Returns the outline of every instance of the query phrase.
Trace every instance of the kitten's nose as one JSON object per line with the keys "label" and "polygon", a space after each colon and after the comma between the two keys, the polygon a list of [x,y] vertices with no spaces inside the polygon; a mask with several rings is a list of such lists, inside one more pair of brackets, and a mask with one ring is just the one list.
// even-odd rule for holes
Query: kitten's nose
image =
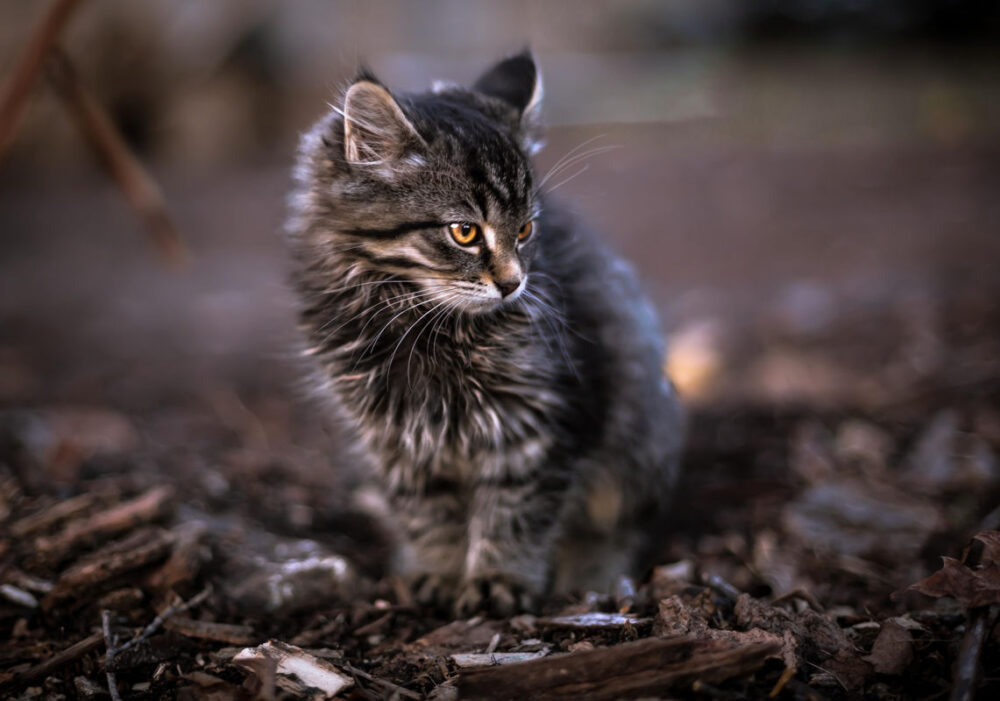
{"label": "kitten's nose", "polygon": [[497,280],[496,284],[503,298],[506,298],[517,290],[520,284],[521,280],[517,278],[506,280]]}

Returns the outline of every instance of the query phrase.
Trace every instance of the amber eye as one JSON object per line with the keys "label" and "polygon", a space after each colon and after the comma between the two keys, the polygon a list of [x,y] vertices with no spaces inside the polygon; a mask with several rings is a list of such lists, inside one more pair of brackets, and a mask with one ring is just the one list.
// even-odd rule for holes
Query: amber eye
{"label": "amber eye", "polygon": [[466,222],[452,223],[448,225],[449,232],[455,241],[459,244],[465,246],[472,244],[477,238],[479,234],[479,226],[475,224]]}
{"label": "amber eye", "polygon": [[533,232],[533,221],[529,220],[528,222],[524,224],[518,233],[517,240],[522,242],[527,240],[531,236]]}

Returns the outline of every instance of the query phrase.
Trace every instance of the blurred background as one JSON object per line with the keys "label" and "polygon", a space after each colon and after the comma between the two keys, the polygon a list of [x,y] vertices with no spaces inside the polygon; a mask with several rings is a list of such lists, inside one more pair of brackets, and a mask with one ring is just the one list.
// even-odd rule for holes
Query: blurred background
{"label": "blurred background", "polygon": [[[39,488],[114,474],[142,484],[169,472],[193,500],[215,500],[299,533],[315,525],[334,479],[329,440],[304,392],[280,232],[296,140],[364,61],[393,89],[421,90],[437,78],[466,84],[497,59],[530,45],[545,75],[548,144],[537,160],[542,172],[579,144],[616,147],[592,156],[557,193],[636,264],[674,339],[670,369],[696,412],[690,460],[702,468],[763,469],[785,484],[802,417],[875,416],[895,458],[908,452],[943,410],[953,433],[978,435],[989,456],[1000,446],[998,266],[1000,254],[1000,6],[988,0],[740,0],[407,1],[105,0],[80,3],[60,41],[78,73],[162,187],[169,212],[191,252],[189,266],[175,271],[162,264],[136,216],[98,163],[46,79],[36,85],[23,121],[0,166],[0,406],[15,411],[20,479]],[[48,2],[0,1],[0,66],[7,77]],[[977,472],[995,491],[996,460]],[[976,503],[960,523],[980,518],[986,506]]]}

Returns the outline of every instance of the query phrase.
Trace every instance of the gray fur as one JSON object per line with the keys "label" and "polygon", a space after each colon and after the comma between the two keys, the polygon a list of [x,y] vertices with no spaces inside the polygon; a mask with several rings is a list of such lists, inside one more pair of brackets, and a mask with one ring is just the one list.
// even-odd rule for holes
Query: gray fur
{"label": "gray fur", "polygon": [[[631,568],[644,532],[662,513],[676,476],[683,421],[673,390],[660,372],[664,348],[653,310],[640,293],[633,272],[578,223],[541,198],[528,156],[537,141],[539,80],[533,59],[526,54],[503,61],[468,90],[450,86],[428,93],[392,96],[370,76],[359,77],[340,104],[302,138],[287,230],[303,327],[326,394],[352,431],[390,505],[403,535],[396,568],[414,579],[420,599],[453,605],[460,614],[486,607],[502,614],[529,607],[549,588],[601,587]],[[468,221],[482,227],[478,246],[466,248],[455,243],[445,225]],[[517,290],[502,300],[496,282],[519,281]],[[517,231],[532,219],[535,233],[519,244]]]}

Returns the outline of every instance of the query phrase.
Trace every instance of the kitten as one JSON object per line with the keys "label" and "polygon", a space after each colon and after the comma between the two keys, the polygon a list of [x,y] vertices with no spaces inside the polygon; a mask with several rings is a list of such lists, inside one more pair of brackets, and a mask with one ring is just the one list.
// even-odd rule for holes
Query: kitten
{"label": "kitten", "polygon": [[530,608],[547,589],[604,588],[633,566],[644,532],[660,515],[675,481],[682,436],[682,415],[670,383],[660,374],[664,348],[653,309],[640,293],[632,271],[568,215],[544,199],[528,156],[537,146],[541,83],[533,58],[527,53],[500,62],[468,89],[441,86],[428,93],[394,95],[369,74],[357,78],[338,105],[301,139],[287,234],[303,326],[318,367],[322,389],[356,437],[404,535],[395,567],[412,578],[419,601],[451,606],[461,616],[483,608],[501,614]]}

